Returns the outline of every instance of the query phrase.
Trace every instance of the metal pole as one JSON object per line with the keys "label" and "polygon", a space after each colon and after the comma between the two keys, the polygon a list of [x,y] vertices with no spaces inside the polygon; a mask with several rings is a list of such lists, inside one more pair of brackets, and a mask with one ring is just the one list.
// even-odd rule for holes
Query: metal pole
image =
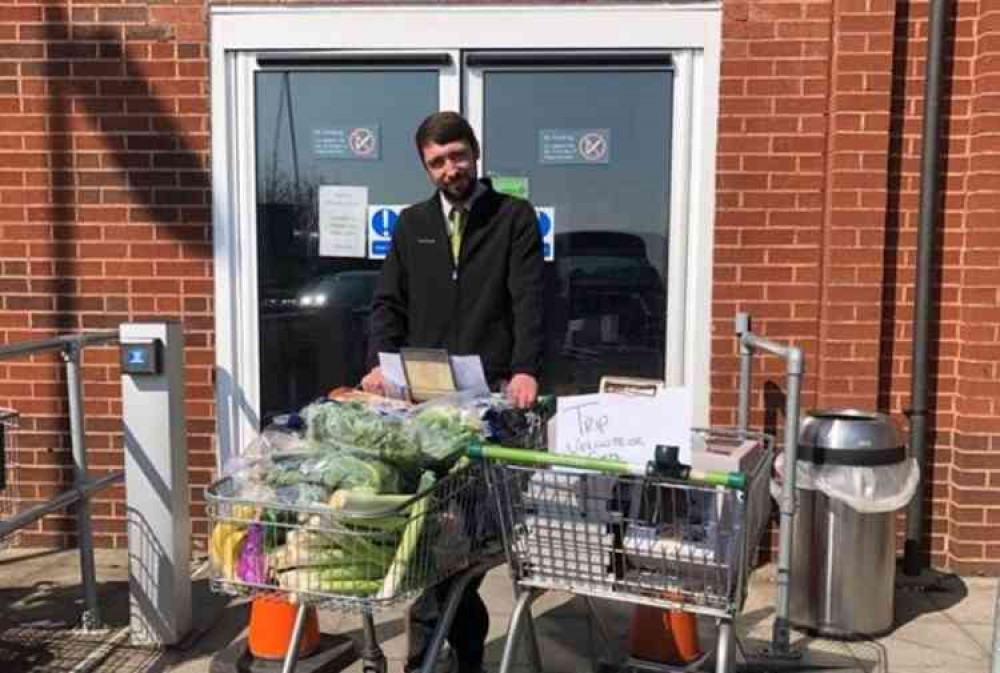
{"label": "metal pole", "polygon": [[371,608],[366,608],[362,615],[363,641],[361,655],[363,673],[387,673],[387,660],[378,642],[373,615]]}
{"label": "metal pole", "polygon": [[743,335],[751,333],[751,321],[748,313],[741,312],[736,314],[735,323],[735,329],[739,344],[740,364],[739,394],[737,415],[737,424],[739,429],[744,432],[748,430],[749,426],[750,400],[753,350],[743,339]]}
{"label": "metal pole", "polygon": [[790,649],[790,591],[794,516],[796,508],[796,476],[801,379],[804,369],[804,359],[801,349],[792,347],[787,349],[788,376],[787,374],[784,465],[785,472],[782,487],[778,553],[776,617],[773,625],[772,648],[777,654],[787,654]]}
{"label": "metal pole", "polygon": [[290,642],[282,667],[282,673],[293,673],[297,664],[302,635],[305,627],[307,612],[310,608],[304,603],[299,606],[296,615]]}
{"label": "metal pole", "polygon": [[[66,364],[67,384],[72,451],[74,460],[74,486],[78,489],[83,488],[88,482],[84,419],[82,397],[82,387],[80,375],[80,358],[82,346],[80,342],[72,342],[63,349],[62,354]],[[89,503],[87,496],[77,501],[76,511],[78,542],[80,557],[81,577],[83,586],[85,607],[81,622],[82,628],[88,630],[101,628],[101,623],[98,600]]]}
{"label": "metal pole", "polygon": [[[944,50],[949,10],[949,0],[931,0],[927,61],[925,79],[921,160],[920,205],[918,232],[916,274],[916,290],[913,323],[910,438],[910,445],[922,479],[926,471],[928,359],[934,248],[934,231],[937,218],[939,185],[939,151]],[[908,504],[907,525],[907,536],[904,547],[904,572],[908,575],[919,575],[922,564],[920,549],[923,537],[923,493],[919,492]]]}

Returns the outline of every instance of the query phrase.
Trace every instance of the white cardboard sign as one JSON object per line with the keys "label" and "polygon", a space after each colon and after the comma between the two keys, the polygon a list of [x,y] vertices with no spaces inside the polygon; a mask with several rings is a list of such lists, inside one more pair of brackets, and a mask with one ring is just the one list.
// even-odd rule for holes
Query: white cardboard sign
{"label": "white cardboard sign", "polygon": [[690,465],[691,457],[692,398],[689,388],[664,388],[654,396],[607,393],[561,397],[557,401],[557,414],[555,420],[555,446],[549,449],[555,453],[618,459],[643,468],[653,457],[656,444],[679,446],[679,461]]}

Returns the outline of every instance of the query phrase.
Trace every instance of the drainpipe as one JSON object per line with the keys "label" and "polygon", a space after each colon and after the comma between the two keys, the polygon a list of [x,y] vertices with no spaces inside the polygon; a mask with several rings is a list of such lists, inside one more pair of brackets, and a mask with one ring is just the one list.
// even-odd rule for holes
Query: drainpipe
{"label": "drainpipe", "polygon": [[[916,293],[913,324],[910,430],[911,455],[916,459],[922,480],[926,475],[928,384],[929,318],[932,308],[932,288],[935,224],[937,218],[939,186],[939,144],[941,132],[941,106],[944,54],[950,0],[930,0],[930,17],[923,117],[920,186],[920,203],[916,275]],[[904,572],[910,576],[919,575],[923,565],[920,551],[924,529],[923,486],[909,503],[907,518],[907,536],[904,548]]]}

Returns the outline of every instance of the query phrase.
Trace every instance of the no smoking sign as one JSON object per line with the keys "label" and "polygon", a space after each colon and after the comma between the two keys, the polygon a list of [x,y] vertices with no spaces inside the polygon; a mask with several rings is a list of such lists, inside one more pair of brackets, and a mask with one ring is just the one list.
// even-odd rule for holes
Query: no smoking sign
{"label": "no smoking sign", "polygon": [[581,156],[585,161],[594,162],[605,162],[607,159],[609,146],[607,133],[603,131],[593,131],[582,135],[578,143],[578,150]]}
{"label": "no smoking sign", "polygon": [[367,127],[358,127],[351,130],[348,137],[348,144],[351,151],[356,157],[369,159],[373,158],[377,158],[379,149],[377,128]]}

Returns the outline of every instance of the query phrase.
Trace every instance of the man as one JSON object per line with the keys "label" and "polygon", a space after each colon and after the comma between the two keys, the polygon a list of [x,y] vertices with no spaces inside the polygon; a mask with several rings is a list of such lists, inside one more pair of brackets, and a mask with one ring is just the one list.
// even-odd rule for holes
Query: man
{"label": "man", "polygon": [[[416,131],[416,147],[423,166],[436,191],[429,199],[402,211],[375,290],[372,311],[371,361],[375,364],[378,352],[396,352],[402,347],[446,348],[451,354],[479,354],[491,388],[506,386],[508,398],[521,409],[530,406],[537,396],[543,344],[542,317],[542,289],[543,259],[534,208],[526,201],[496,192],[488,180],[477,180],[478,142],[469,123],[456,112],[440,112],[427,117]],[[448,638],[458,661],[458,673],[478,673],[482,670],[485,640],[488,629],[488,611],[478,593],[482,577],[473,580],[462,595]],[[425,593],[411,608],[408,624],[409,648],[406,670],[419,669],[451,584],[446,582]],[[384,381],[377,365],[361,381],[365,391],[383,393]]]}
{"label": "man", "polygon": [[[543,259],[534,210],[529,202],[495,192],[488,180],[477,180],[478,142],[468,122],[453,111],[429,115],[416,131],[416,145],[424,167],[437,192],[429,199],[403,211],[398,221],[389,255],[383,265],[375,291],[372,312],[371,360],[376,363],[378,352],[396,352],[403,346],[445,348],[452,354],[478,354],[482,359],[488,382],[494,387],[506,383],[509,397],[518,407],[528,407],[536,398],[543,343],[542,320],[542,285]],[[365,391],[383,392],[383,378],[377,365],[361,381]]]}

